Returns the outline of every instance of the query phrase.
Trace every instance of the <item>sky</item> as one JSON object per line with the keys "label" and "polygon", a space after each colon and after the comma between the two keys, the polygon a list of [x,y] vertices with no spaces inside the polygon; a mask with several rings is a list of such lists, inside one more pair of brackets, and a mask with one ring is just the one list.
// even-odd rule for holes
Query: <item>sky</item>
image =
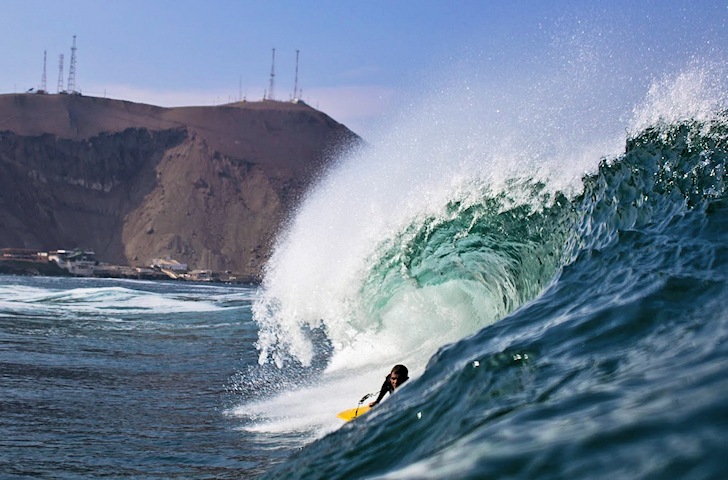
{"label": "sky", "polygon": [[3,0],[0,28],[0,93],[21,93],[41,86],[44,52],[47,52],[46,90],[57,93],[60,54],[64,54],[63,88],[67,88],[72,40],[76,36],[76,89],[84,95],[113,98],[162,106],[217,105],[241,100],[260,100],[269,90],[273,48],[275,52],[274,99],[287,101],[293,97],[297,50],[299,54],[298,84],[302,99],[365,137],[395,110],[401,113],[421,95],[431,95],[448,82],[466,87],[470,78],[495,88],[526,80],[533,86],[548,68],[576,72],[589,62],[607,64],[612,79],[592,88],[615,88],[625,94],[643,95],[649,82],[663,73],[702,58],[724,63],[728,57],[728,1],[618,0],[600,1],[376,0],[256,0],[111,0]]}

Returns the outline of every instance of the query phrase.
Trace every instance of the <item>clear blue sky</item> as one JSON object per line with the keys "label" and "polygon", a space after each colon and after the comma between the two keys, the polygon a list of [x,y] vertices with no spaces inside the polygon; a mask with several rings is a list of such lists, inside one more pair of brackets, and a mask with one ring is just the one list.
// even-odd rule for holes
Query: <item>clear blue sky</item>
{"label": "clear blue sky", "polygon": [[[625,89],[643,90],[648,79],[699,56],[725,63],[728,49],[728,1],[616,0],[602,1],[374,0],[281,0],[195,0],[3,0],[0,9],[0,93],[22,92],[40,85],[43,67],[43,52],[47,50],[47,90],[57,92],[59,54],[65,54],[64,87],[68,79],[72,37],[77,36],[76,87],[85,95],[110,97],[165,106],[221,104],[243,97],[258,101],[268,87],[272,48],[276,49],[275,98],[285,100],[293,95],[295,51],[300,50],[299,84],[303,99],[361,134],[404,98],[410,98],[458,75],[478,75],[485,81],[490,73],[509,73],[500,79],[534,77],[544,64],[579,62],[590,55],[602,55],[617,77],[630,83]],[[456,66],[464,62],[472,64],[465,72]]]}

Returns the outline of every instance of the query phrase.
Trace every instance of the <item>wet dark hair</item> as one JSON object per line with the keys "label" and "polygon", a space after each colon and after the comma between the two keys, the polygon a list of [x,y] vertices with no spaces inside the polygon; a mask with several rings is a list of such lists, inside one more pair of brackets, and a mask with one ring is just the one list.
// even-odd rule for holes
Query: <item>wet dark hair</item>
{"label": "wet dark hair", "polygon": [[408,378],[408,370],[406,366],[400,364],[393,366],[391,373],[396,373],[401,379],[400,383],[404,383]]}

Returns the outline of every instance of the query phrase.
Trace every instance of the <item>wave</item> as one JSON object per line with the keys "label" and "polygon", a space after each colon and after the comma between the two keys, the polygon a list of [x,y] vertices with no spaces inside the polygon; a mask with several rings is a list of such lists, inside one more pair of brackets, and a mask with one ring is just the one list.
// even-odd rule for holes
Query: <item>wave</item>
{"label": "wave", "polygon": [[[467,190],[468,198],[451,199],[438,212],[415,215],[409,224],[389,231],[380,238],[373,237],[365,246],[352,244],[350,251],[360,247],[359,253],[339,259],[334,256],[319,272],[297,262],[295,267],[303,272],[295,275],[287,268],[273,276],[284,275],[291,289],[280,294],[280,288],[268,288],[277,294],[257,306],[258,319],[262,318],[260,347],[262,360],[270,355],[280,366],[292,357],[307,366],[312,361],[313,347],[306,333],[306,329],[322,329],[336,353],[329,367],[335,370],[339,364],[351,366],[391,356],[388,352],[422,355],[449,341],[455,341],[500,318],[537,294],[552,278],[561,261],[561,249],[568,227],[561,212],[568,203],[564,195],[547,193],[543,184],[526,180],[509,182],[509,192],[518,192],[520,199],[503,192],[495,193],[480,184]],[[297,288],[290,283],[318,272],[321,277],[308,279]]]}
{"label": "wave", "polygon": [[722,198],[726,191],[726,158],[725,145],[728,138],[728,112],[719,112],[708,120],[690,120],[672,124],[661,121],[627,141],[625,154],[615,162],[602,162],[597,175],[584,178],[584,193],[576,200],[579,218],[576,228],[578,241],[569,248],[576,254],[588,249],[601,248],[615,241],[619,233],[651,225],[652,229],[659,231],[689,210],[707,208],[711,201]]}
{"label": "wave", "polygon": [[[726,383],[720,373],[727,351],[725,299],[728,292],[726,218],[728,211],[728,116],[706,89],[705,72],[688,72],[650,91],[646,104],[635,110],[635,121],[622,153],[600,159],[594,171],[583,176],[576,192],[561,190],[539,176],[505,175],[506,181],[489,182],[479,178],[448,189],[452,193],[412,210],[406,200],[398,212],[376,211],[393,220],[367,235],[366,248],[347,249],[366,229],[346,237],[338,252],[329,239],[341,226],[323,201],[344,198],[313,195],[278,248],[258,309],[261,359],[282,366],[312,363],[322,354],[331,385],[353,376],[375,383],[362,372],[373,365],[382,370],[400,359],[417,365],[417,377],[398,391],[396,406],[388,404],[312,444],[269,473],[271,477],[341,478],[382,475],[397,478],[497,477],[560,477],[605,472],[610,476],[664,476],[673,467],[642,461],[652,455],[680,459],[685,438],[710,438],[725,409],[716,394]],[[323,246],[310,262],[292,264],[310,268],[297,275],[289,266],[318,242]],[[703,459],[720,457],[720,448],[703,441],[692,454]],[[331,350],[317,351],[310,332],[319,330],[331,343]],[[718,473],[725,466],[719,461],[703,467]],[[309,243],[305,237],[323,228],[326,232]],[[682,109],[664,100],[678,94]],[[376,223],[369,215],[363,225]],[[441,179],[450,188],[450,176]]]}
{"label": "wave", "polygon": [[[430,133],[419,118],[392,131],[390,136],[341,162],[309,196],[278,242],[265,273],[261,298],[254,307],[254,316],[260,327],[260,363],[311,365],[318,349],[312,344],[311,331],[321,331],[329,341],[329,369],[427,357],[444,344],[459,340],[496,321],[537,296],[580,251],[608,243],[619,230],[672,214],[656,199],[666,191],[688,195],[687,204],[721,186],[710,183],[721,175],[721,157],[705,162],[701,156],[722,140],[724,119],[716,107],[726,102],[718,66],[701,66],[655,82],[644,102],[634,109],[624,154],[603,156],[597,173],[574,177],[575,170],[588,170],[595,159],[584,160],[583,138],[570,139],[547,132],[531,134],[532,121],[520,126],[500,121],[485,132],[471,125],[448,127],[437,121],[438,135],[425,142]],[[591,142],[601,146],[614,142],[612,132]],[[443,128],[454,135],[455,144],[443,139]],[[574,107],[559,105],[570,116]],[[521,135],[523,142],[514,142],[514,135]]]}

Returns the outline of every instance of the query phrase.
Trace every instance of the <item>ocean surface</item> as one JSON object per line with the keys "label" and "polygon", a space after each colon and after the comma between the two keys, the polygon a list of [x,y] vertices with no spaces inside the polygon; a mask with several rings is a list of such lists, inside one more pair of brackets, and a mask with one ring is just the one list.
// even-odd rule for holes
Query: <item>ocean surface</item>
{"label": "ocean surface", "polygon": [[229,414],[238,397],[230,394],[230,381],[238,369],[257,360],[252,343],[257,336],[250,309],[256,291],[252,288],[94,279],[43,278],[0,276],[0,478],[240,478],[259,470],[278,455],[267,448],[264,441],[253,446],[241,429],[243,422]]}
{"label": "ocean surface", "polygon": [[[593,129],[576,117],[554,129],[487,121],[484,129],[437,122],[423,109],[377,140],[344,158],[314,187],[279,237],[260,287],[89,279],[0,277],[0,478],[181,478],[424,479],[461,478],[719,479],[728,471],[728,243],[728,117],[723,88],[715,89],[709,73],[698,68],[654,83],[627,123]],[[409,366],[411,379],[369,413],[345,425],[334,416],[376,390],[396,362]]]}

